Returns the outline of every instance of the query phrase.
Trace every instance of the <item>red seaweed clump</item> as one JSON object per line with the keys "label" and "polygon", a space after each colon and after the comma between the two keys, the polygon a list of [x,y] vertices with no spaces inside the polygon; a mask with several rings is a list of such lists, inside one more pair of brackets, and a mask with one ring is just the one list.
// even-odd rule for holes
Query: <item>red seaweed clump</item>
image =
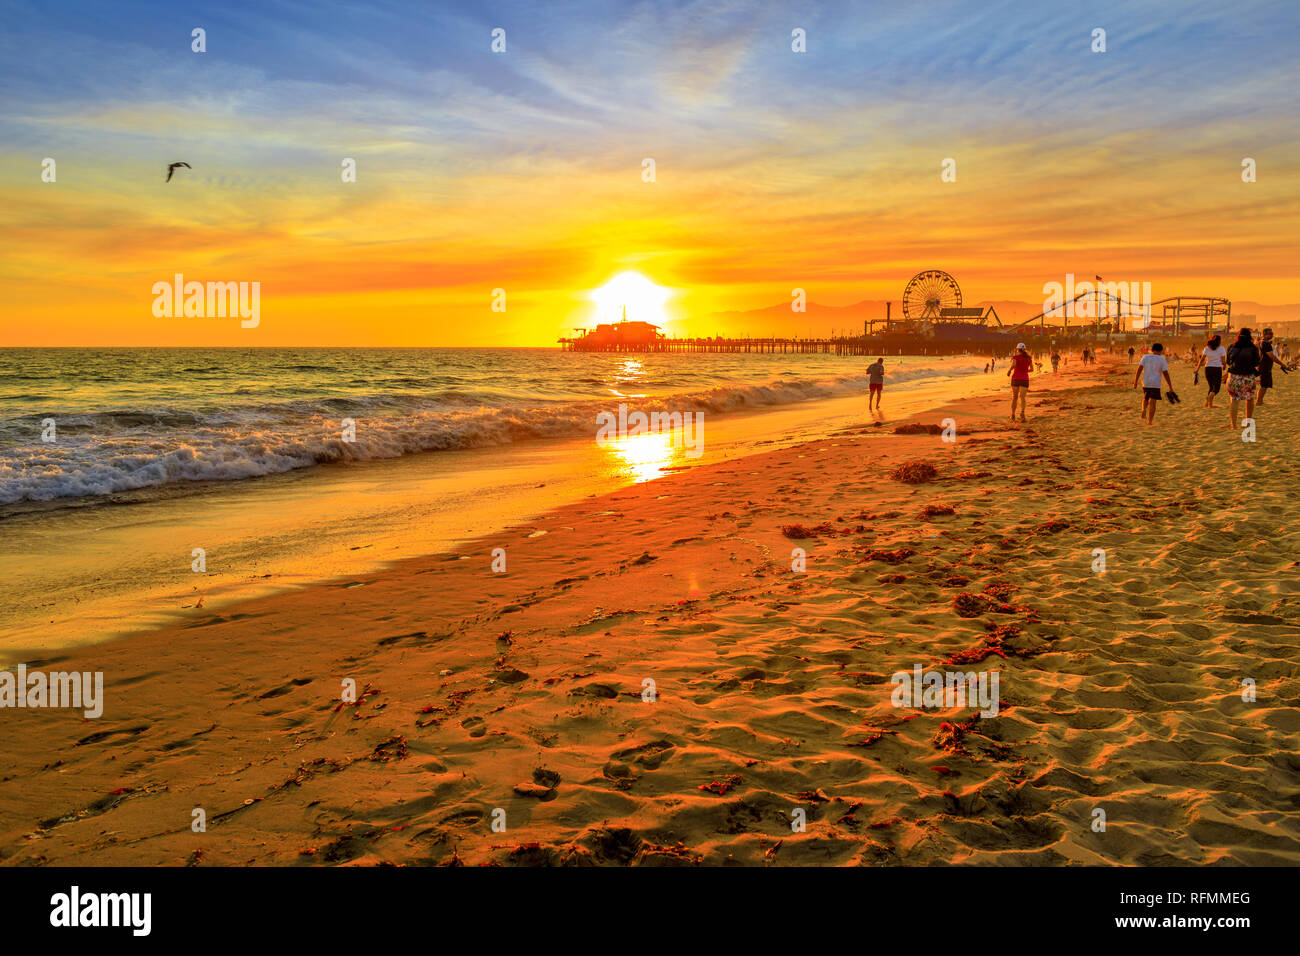
{"label": "red seaweed clump", "polygon": [[938,731],[931,741],[936,749],[954,754],[969,755],[965,745],[965,739],[967,735],[981,718],[979,714],[975,714],[966,720],[959,723],[945,722],[941,723]]}
{"label": "red seaweed clump", "polygon": [[961,666],[979,663],[991,656],[995,655],[1008,660],[1008,654],[1022,658],[1035,656],[1042,651],[1020,650],[1006,645],[1006,641],[1019,636],[1022,632],[1020,626],[1012,624],[999,625],[985,624],[989,632],[980,644],[975,647],[954,653],[943,661],[943,664]]}
{"label": "red seaweed clump", "polygon": [[984,613],[988,608],[988,600],[982,596],[963,591],[954,598],[954,610],[957,616],[964,618],[974,618]]}
{"label": "red seaweed clump", "polygon": [[742,776],[735,774],[731,774],[722,781],[715,781],[698,787],[699,790],[710,792],[720,795],[724,795],[730,791],[736,786],[742,782]]}
{"label": "red seaweed clump", "polygon": [[1005,642],[1020,635],[1023,630],[1017,625],[1011,624],[999,625],[985,624],[990,631],[989,635],[985,637],[985,642],[988,646],[997,648],[1001,651],[1005,651],[1016,657],[1025,658],[1036,656],[1042,652],[1041,650],[1019,649],[1007,646]]}
{"label": "red seaweed clump", "polygon": [[900,465],[891,472],[890,478],[904,483],[913,484],[927,483],[934,480],[938,474],[938,470],[933,464],[923,461],[909,461]]}
{"label": "red seaweed clump", "polygon": [[884,729],[870,729],[867,737],[855,742],[848,743],[847,746],[858,747],[868,747],[878,742],[888,735],[896,735],[896,731]]}
{"label": "red seaweed clump", "polygon": [[900,548],[895,550],[872,549],[867,556],[867,561],[880,561],[892,565],[900,564],[917,553],[911,548]]}
{"label": "red seaweed clump", "polygon": [[941,426],[936,424],[907,423],[902,425],[897,426],[892,430],[896,434],[941,434],[943,430]]}
{"label": "red seaweed clump", "polygon": [[996,655],[1006,659],[1006,655],[1000,647],[992,646],[986,645],[958,652],[945,659],[944,663],[948,665],[964,666],[981,662],[990,656]]}
{"label": "red seaweed clump", "polygon": [[784,536],[790,539],[799,539],[814,538],[824,534],[837,534],[836,529],[829,523],[825,522],[812,528],[799,523],[781,526],[781,531]]}
{"label": "red seaweed clump", "polygon": [[403,735],[393,735],[377,745],[367,759],[372,761],[383,762],[405,759],[408,755],[407,745]]}
{"label": "red seaweed clump", "polygon": [[931,504],[925,506],[917,516],[923,520],[937,516],[955,515],[955,507],[945,504]]}

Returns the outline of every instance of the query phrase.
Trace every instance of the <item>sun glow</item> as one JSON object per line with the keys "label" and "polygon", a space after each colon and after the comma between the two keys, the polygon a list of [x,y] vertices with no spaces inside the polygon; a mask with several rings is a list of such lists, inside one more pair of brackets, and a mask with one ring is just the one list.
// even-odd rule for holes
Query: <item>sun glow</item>
{"label": "sun glow", "polygon": [[597,320],[603,322],[620,321],[626,308],[626,318],[630,321],[645,321],[662,327],[669,319],[665,305],[671,295],[671,290],[658,285],[636,271],[626,271],[615,276],[599,288],[592,291],[590,297],[597,307]]}

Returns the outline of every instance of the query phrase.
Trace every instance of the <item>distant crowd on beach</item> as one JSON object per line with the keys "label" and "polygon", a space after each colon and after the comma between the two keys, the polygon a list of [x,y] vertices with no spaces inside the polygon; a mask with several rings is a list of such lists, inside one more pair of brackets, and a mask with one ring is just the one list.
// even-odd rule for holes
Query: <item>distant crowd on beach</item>
{"label": "distant crowd on beach", "polygon": [[[1194,363],[1193,384],[1199,384],[1201,372],[1204,368],[1207,391],[1203,407],[1211,408],[1226,379],[1229,401],[1229,423],[1234,430],[1238,428],[1241,402],[1245,403],[1246,418],[1253,418],[1256,406],[1264,404],[1267,392],[1274,387],[1273,371],[1275,366],[1285,373],[1290,371],[1288,347],[1274,339],[1273,329],[1265,328],[1257,344],[1250,328],[1241,328],[1231,346],[1225,347],[1219,333],[1210,337],[1198,355],[1190,347],[1184,359]],[[1132,386],[1143,390],[1141,417],[1147,425],[1153,424],[1158,404],[1167,399],[1172,405],[1180,402],[1172,381],[1168,359],[1161,343],[1154,342],[1142,349]],[[1024,422],[1030,371],[1036,365],[1041,374],[1042,362],[1035,363],[1024,342],[1018,344],[1008,372],[1012,388],[1011,418]],[[1050,357],[1053,372],[1058,371],[1064,357],[1054,349]],[[1096,363],[1095,352],[1086,346],[1082,353],[1083,364]],[[1128,364],[1133,364],[1137,355],[1136,346],[1128,346]],[[992,360],[986,370],[996,366]]]}
{"label": "distant crowd on beach", "polygon": [[[1264,405],[1267,392],[1274,387],[1273,371],[1275,366],[1288,374],[1292,369],[1288,346],[1276,340],[1272,329],[1265,328],[1257,344],[1250,328],[1241,328],[1231,346],[1225,347],[1219,333],[1210,337],[1198,355],[1194,346],[1190,346],[1181,358],[1190,363],[1194,362],[1193,385],[1199,384],[1203,369],[1207,390],[1204,407],[1213,409],[1215,400],[1226,380],[1228,393],[1230,427],[1237,430],[1241,402],[1245,402],[1247,419],[1253,418],[1256,405]],[[1140,359],[1135,346],[1127,347],[1128,364],[1137,363],[1132,387],[1144,390],[1141,417],[1147,425],[1153,424],[1158,403],[1165,400],[1175,405],[1181,401],[1174,389],[1168,360],[1162,343],[1154,342],[1142,348]],[[1031,372],[1043,373],[1043,360],[1034,358],[1026,342],[1018,342],[1005,371],[1011,386],[1011,420],[1024,422]],[[869,411],[879,412],[885,374],[884,357],[868,366],[869,392]],[[1048,356],[1052,371],[1056,373],[1069,362],[1068,355],[1053,346]],[[1079,352],[1079,360],[1084,366],[1097,364],[1096,350],[1086,345]],[[983,368],[986,375],[998,368],[998,356],[991,356]]]}

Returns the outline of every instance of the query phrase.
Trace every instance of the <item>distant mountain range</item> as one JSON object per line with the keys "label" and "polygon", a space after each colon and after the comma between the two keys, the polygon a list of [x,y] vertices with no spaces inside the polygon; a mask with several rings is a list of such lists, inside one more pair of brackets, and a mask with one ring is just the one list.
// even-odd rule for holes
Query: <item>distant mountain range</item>
{"label": "distant mountain range", "polygon": [[[861,332],[864,320],[885,318],[886,300],[864,300],[845,306],[830,306],[808,301],[806,312],[792,312],[789,302],[752,310],[715,312],[701,318],[704,328],[695,325],[692,333],[702,335],[806,336],[813,337],[830,335],[833,330],[850,330]],[[1300,304],[1268,305],[1251,301],[1233,301],[1232,306],[1234,328],[1243,324],[1238,317],[1253,315],[1253,327],[1272,326],[1282,335],[1281,326],[1300,323]],[[982,300],[975,302],[963,302],[963,306],[985,308],[992,305],[1004,325],[1014,325],[1042,313],[1043,304],[1006,300]],[[901,301],[894,299],[891,316],[894,320],[902,320]],[[1292,334],[1300,332],[1298,328],[1290,330]]]}

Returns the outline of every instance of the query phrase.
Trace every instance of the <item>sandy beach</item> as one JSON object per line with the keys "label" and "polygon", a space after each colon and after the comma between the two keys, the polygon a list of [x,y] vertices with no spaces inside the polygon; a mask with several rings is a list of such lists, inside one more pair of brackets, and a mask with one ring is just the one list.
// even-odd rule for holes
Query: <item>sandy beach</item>
{"label": "sandy beach", "polygon": [[[1132,366],[1106,364],[1035,377],[1026,425],[1007,422],[1005,400],[974,399],[920,413],[912,423],[956,422],[955,443],[927,430],[904,435],[867,417],[818,440],[678,470],[615,492],[581,499],[456,549],[221,607],[191,609],[185,623],[25,661],[29,669],[103,671],[106,698],[100,719],[65,710],[8,710],[0,794],[0,861],[5,865],[552,865],[1300,864],[1300,683],[1296,391],[1284,380],[1257,415],[1256,443],[1227,428],[1226,401],[1208,413],[1185,365],[1173,370],[1184,404],[1161,407],[1154,428],[1140,425]],[[975,707],[895,707],[891,675],[917,668],[999,675],[999,713],[983,718]],[[915,484],[893,477],[909,461],[932,464],[935,478]],[[505,572],[493,572],[495,548],[504,549]]]}

